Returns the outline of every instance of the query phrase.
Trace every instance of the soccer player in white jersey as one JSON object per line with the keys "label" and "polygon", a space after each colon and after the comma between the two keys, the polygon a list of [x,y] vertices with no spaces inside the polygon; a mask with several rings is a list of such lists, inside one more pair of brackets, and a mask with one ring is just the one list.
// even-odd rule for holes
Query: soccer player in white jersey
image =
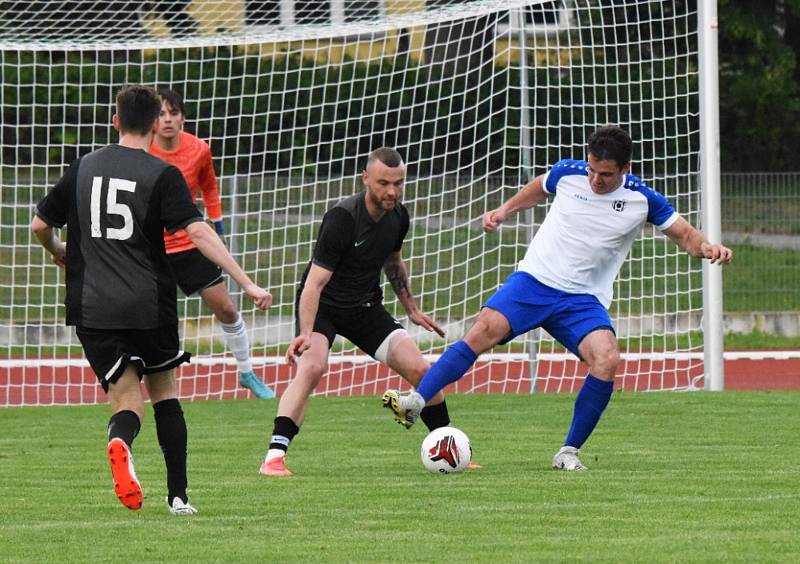
{"label": "soccer player in white jersey", "polygon": [[618,345],[607,309],[612,300],[614,280],[635,239],[645,223],[651,223],[690,255],[723,265],[732,261],[732,251],[727,247],[707,241],[701,233],[676,213],[666,198],[630,173],[632,142],[627,133],[618,127],[606,126],[596,130],[588,139],[588,161],[562,159],[547,173],[534,179],[501,206],[483,215],[483,230],[492,233],[513,213],[541,204],[551,195],[556,196],[544,222],[534,237],[517,269],[484,305],[478,317],[463,339],[451,345],[425,375],[415,390],[406,396],[389,389],[384,395],[384,404],[390,405],[396,420],[412,425],[426,401],[440,390],[463,376],[480,354],[534,328],[541,327],[589,366],[589,373],[575,401],[573,419],[564,444],[553,458],[552,468],[568,470],[586,470],[579,458],[579,450],[595,428],[612,395],[616,370],[620,363]]}

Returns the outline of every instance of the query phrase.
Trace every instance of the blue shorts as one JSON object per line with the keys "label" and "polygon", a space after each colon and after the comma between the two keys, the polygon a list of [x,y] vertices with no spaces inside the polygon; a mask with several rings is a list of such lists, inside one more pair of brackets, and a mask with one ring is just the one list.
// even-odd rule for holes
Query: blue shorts
{"label": "blue shorts", "polygon": [[511,327],[511,333],[501,344],[507,343],[515,337],[541,326],[556,340],[580,358],[578,347],[583,338],[591,332],[600,329],[614,330],[610,318],[606,309],[595,296],[588,294],[572,294],[544,285],[528,273],[518,271],[511,274],[506,281],[483,305],[499,312],[507,318]]}

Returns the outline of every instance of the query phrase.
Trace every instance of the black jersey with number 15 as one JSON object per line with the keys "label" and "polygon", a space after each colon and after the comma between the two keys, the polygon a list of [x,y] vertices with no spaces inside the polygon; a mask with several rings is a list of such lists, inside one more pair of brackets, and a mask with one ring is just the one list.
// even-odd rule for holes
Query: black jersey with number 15
{"label": "black jersey with number 15", "polygon": [[[369,214],[365,203],[366,191],[343,200],[326,212],[323,218],[311,263],[333,272],[321,295],[320,302],[327,305],[343,308],[357,307],[369,303],[379,303],[382,299],[380,280],[382,267],[389,254],[400,251],[409,227],[409,215],[405,207],[399,203],[376,223]],[[309,271],[310,265],[302,275],[301,290]]]}
{"label": "black jersey with number 15", "polygon": [[55,227],[67,226],[66,284],[67,324],[99,329],[149,329],[177,323],[176,286],[164,252],[163,229],[173,232],[202,218],[178,169],[143,151],[114,144],[88,154],[74,162],[55,186],[37,206],[36,213],[46,223]]}

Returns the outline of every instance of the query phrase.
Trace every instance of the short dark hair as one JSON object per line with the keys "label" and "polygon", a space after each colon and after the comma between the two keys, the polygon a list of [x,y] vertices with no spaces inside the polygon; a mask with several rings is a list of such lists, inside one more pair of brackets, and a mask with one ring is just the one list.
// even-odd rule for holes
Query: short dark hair
{"label": "short dark hair", "polygon": [[163,89],[158,92],[162,102],[166,102],[173,110],[177,110],[184,116],[186,116],[186,111],[182,96],[180,93],[170,89]]}
{"label": "short dark hair", "polygon": [[148,86],[135,84],[123,86],[116,95],[116,112],[118,116],[120,132],[133,132],[145,135],[151,131],[154,123],[158,119],[161,108],[161,101],[154,89]]}
{"label": "short dark hair", "polygon": [[621,168],[628,164],[631,160],[633,143],[628,133],[616,126],[603,126],[594,131],[588,139],[588,152],[594,157],[599,160],[614,160]]}
{"label": "short dark hair", "polygon": [[373,162],[377,160],[381,162],[388,167],[393,168],[400,166],[403,162],[403,158],[397,150],[385,146],[374,150],[370,154],[368,158],[367,165],[368,166]]}

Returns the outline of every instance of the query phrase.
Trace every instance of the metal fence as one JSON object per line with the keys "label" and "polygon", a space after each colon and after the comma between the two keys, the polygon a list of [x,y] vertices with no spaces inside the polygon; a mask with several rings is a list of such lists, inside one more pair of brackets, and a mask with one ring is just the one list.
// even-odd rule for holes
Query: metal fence
{"label": "metal fence", "polygon": [[736,253],[734,261],[724,272],[724,308],[726,312],[771,311],[800,311],[800,172],[788,173],[730,173],[722,175],[722,225],[724,242],[733,247]]}

